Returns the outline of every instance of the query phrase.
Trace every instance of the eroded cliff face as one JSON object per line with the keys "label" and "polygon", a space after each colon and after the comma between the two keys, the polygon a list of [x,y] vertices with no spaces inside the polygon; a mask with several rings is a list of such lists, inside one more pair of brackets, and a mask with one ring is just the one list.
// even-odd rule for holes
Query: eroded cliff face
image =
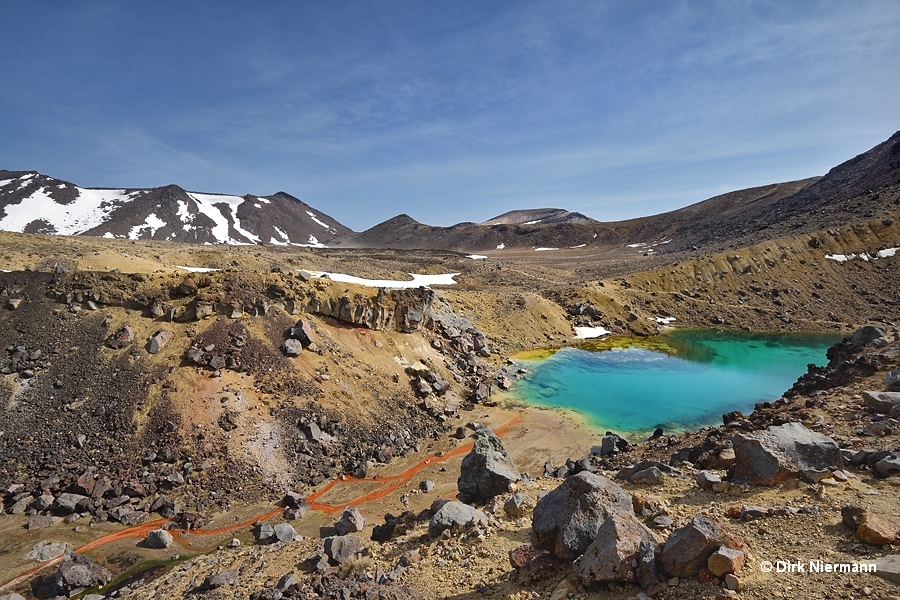
{"label": "eroded cliff face", "polygon": [[[446,431],[448,418],[467,406],[473,393],[488,375],[486,340],[475,332],[446,329],[430,314],[434,293],[429,289],[381,290],[289,275],[236,272],[184,275],[59,272],[0,273],[0,347],[5,348],[0,365],[0,487],[27,495],[75,493],[86,497],[84,509],[99,518],[125,522],[148,517],[154,497],[177,498],[180,505],[200,509],[266,497],[300,485],[314,485],[344,473],[365,473],[371,464],[414,452],[422,441]],[[296,353],[285,352],[284,342],[301,333],[305,341]],[[110,511],[126,495],[128,512]],[[481,340],[478,355],[471,339]]]}

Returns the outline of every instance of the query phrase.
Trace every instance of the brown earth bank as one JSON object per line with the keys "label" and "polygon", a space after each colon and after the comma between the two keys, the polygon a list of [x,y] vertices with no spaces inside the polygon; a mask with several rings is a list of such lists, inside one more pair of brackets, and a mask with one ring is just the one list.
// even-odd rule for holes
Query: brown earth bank
{"label": "brown earth bank", "polygon": [[[492,391],[512,377],[505,359],[517,351],[577,343],[572,326],[602,326],[620,335],[655,334],[658,317],[674,317],[677,325],[772,330],[852,331],[866,322],[882,327],[886,344],[846,358],[854,366],[806,383],[788,403],[759,409],[732,429],[661,438],[591,464],[593,470],[612,478],[620,467],[644,459],[668,465],[675,450],[691,447],[662,482],[622,484],[632,496],[652,496],[637,516],[672,519],[660,536],[704,511],[727,521],[730,505],[753,504],[779,510],[759,521],[730,519],[751,549],[740,576],[743,597],[837,597],[890,595],[888,584],[871,576],[780,578],[759,572],[758,562],[791,550],[798,557],[860,558],[885,554],[885,547],[861,544],[841,524],[840,507],[860,503],[886,521],[897,520],[894,478],[875,478],[872,469],[842,469],[837,485],[782,482],[772,489],[728,484],[717,493],[696,487],[695,475],[717,443],[736,431],[754,432],[770,424],[795,420],[832,436],[847,450],[897,451],[895,417],[867,412],[861,391],[885,389],[884,374],[897,367],[893,326],[898,321],[898,259],[886,250],[900,247],[900,232],[890,211],[855,223],[700,256],[692,250],[645,256],[646,248],[497,253],[477,260],[455,252],[200,246],[0,233],[0,303],[0,407],[0,488],[4,509],[0,571],[12,578],[39,564],[24,556],[40,541],[65,541],[70,547],[165,515],[180,527],[237,522],[266,512],[290,490],[307,497],[334,478],[348,475],[367,479],[328,491],[336,506],[368,493],[378,480],[473,440],[466,423],[509,421]],[[191,590],[200,597],[242,597],[274,590],[278,578],[290,572],[312,588],[283,586],[282,597],[361,593],[508,597],[585,595],[631,598],[641,590],[621,583],[584,589],[567,562],[532,582],[510,565],[509,551],[529,542],[531,510],[512,518],[503,511],[508,493],[487,504],[488,525],[431,540],[427,520],[407,522],[406,533],[381,545],[365,538],[367,553],[333,573],[306,562],[321,542],[318,529],[336,516],[314,511],[294,524],[307,541],[256,547],[246,527],[216,540],[213,550],[236,535],[243,545],[193,556],[210,548],[201,538],[163,552],[122,540],[88,554],[116,574],[149,560],[192,556],[190,561],[128,585],[136,597],[178,597]],[[589,453],[602,440],[571,415],[529,409],[502,439],[518,470],[531,476],[516,484],[531,505],[561,482],[542,475],[548,459],[555,467]],[[435,498],[454,498],[461,456],[452,455],[385,496],[359,506],[370,525],[407,510],[421,514]],[[391,291],[309,276],[320,270],[373,278],[408,279],[408,273],[458,273],[456,285]],[[723,583],[687,577],[657,592],[666,597],[714,597]],[[55,593],[44,575],[17,586],[17,592],[46,598]],[[201,591],[207,574],[236,571],[236,583]],[[418,549],[419,558],[393,581],[377,573],[393,573],[404,552]],[[214,268],[211,272],[187,272],[178,266]],[[426,477],[435,488],[416,492]]]}

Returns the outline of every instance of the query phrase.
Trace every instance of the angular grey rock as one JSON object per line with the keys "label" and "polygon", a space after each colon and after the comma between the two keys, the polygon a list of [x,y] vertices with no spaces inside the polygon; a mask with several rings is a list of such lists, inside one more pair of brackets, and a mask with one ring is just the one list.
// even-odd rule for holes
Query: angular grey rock
{"label": "angular grey rock", "polygon": [[900,472],[900,457],[890,455],[876,462],[873,468],[876,476],[880,478],[886,478],[896,473]]}
{"label": "angular grey rock", "polygon": [[87,497],[82,495],[70,493],[63,493],[58,496],[55,501],[52,508],[58,514],[66,515],[76,511],[80,504],[89,508],[86,504],[90,499]]}
{"label": "angular grey rock", "polygon": [[149,532],[145,540],[145,544],[148,548],[161,549],[166,549],[170,547],[173,542],[173,536],[167,530],[161,529],[157,529]]}
{"label": "angular grey rock", "polygon": [[238,571],[224,571],[206,577],[200,586],[200,590],[213,590],[226,585],[236,585],[237,581]]}
{"label": "angular grey rock", "polygon": [[661,564],[669,575],[677,577],[691,577],[696,575],[701,567],[705,567],[710,555],[722,546],[742,550],[747,546],[746,541],[739,535],[728,530],[711,518],[703,516],[695,516],[688,524],[673,531],[669,536],[661,553]]}
{"label": "angular grey rock", "polygon": [[851,346],[854,347],[858,347],[866,345],[884,336],[885,332],[881,329],[875,326],[867,325],[860,328],[853,333],[850,338]]}
{"label": "angular grey rock", "polygon": [[900,585],[900,555],[889,555],[880,558],[874,561],[876,568],[876,574],[890,582]]}
{"label": "angular grey rock", "polygon": [[660,581],[657,564],[657,557],[660,547],[658,543],[640,542],[637,560],[637,577],[638,583],[642,589],[647,589],[660,583]]}
{"label": "angular grey rock", "polygon": [[55,584],[58,592],[67,596],[74,590],[108,583],[112,579],[112,575],[109,571],[83,555],[67,550],[55,576]]}
{"label": "angular grey rock", "polygon": [[278,542],[289,543],[293,541],[297,535],[297,533],[291,525],[287,523],[279,523],[274,526],[274,535]]}
{"label": "angular grey rock", "polygon": [[283,342],[282,347],[285,354],[289,356],[298,356],[302,353],[303,347],[302,343],[298,339],[289,338]]}
{"label": "angular grey rock", "polygon": [[349,534],[362,531],[365,524],[365,519],[358,509],[354,505],[344,509],[339,520],[335,524],[335,528],[340,536]]}
{"label": "angular grey rock", "polygon": [[505,501],[504,506],[504,510],[508,516],[516,518],[523,516],[530,504],[526,495],[522,493],[516,493]]}
{"label": "angular grey rock", "polygon": [[900,392],[863,391],[862,394],[865,405],[869,408],[879,413],[890,414],[894,407],[900,405]]}
{"label": "angular grey rock", "polygon": [[293,585],[300,583],[293,575],[289,573],[282,576],[278,581],[275,586],[276,590],[283,591],[289,587]]}
{"label": "angular grey rock", "polygon": [[697,485],[702,489],[707,490],[711,489],[715,483],[721,483],[721,478],[717,475],[708,471],[704,470],[698,473],[696,480]]}
{"label": "angular grey rock", "polygon": [[658,467],[654,466],[638,471],[631,475],[628,479],[630,482],[638,484],[649,484],[654,485],[662,483],[665,479],[665,477]]}
{"label": "angular grey rock", "polygon": [[432,481],[428,480],[423,480],[419,485],[419,487],[423,492],[428,493],[434,490],[435,485]]}
{"label": "angular grey rock", "polygon": [[324,550],[327,558],[332,565],[340,565],[345,563],[349,560],[363,551],[364,547],[361,538],[351,535],[345,536],[334,536],[326,537],[323,541]]}
{"label": "angular grey rock", "polygon": [[445,502],[436,512],[429,523],[428,534],[432,537],[438,537],[444,530],[457,531],[478,525],[487,525],[488,517],[481,511],[471,506],[458,502]]}
{"label": "angular grey rock", "polygon": [[275,531],[273,527],[266,523],[258,523],[253,529],[254,536],[258,544],[267,544],[275,542]]}
{"label": "angular grey rock", "polygon": [[574,569],[585,586],[589,587],[597,584],[616,581],[633,583],[637,582],[637,571],[636,567],[641,543],[646,543],[653,546],[658,545],[659,541],[654,533],[632,516],[626,515],[611,515],[601,525],[594,540],[587,548],[582,556],[574,565]]}
{"label": "angular grey rock", "polygon": [[317,441],[321,440],[322,436],[322,432],[319,426],[313,421],[303,425],[301,428],[306,438],[311,441]]}
{"label": "angular grey rock", "polygon": [[52,505],[55,500],[51,493],[43,493],[37,498],[32,502],[30,508],[39,511],[43,511],[49,509]]}
{"label": "angular grey rock", "polygon": [[157,354],[174,336],[174,332],[167,330],[162,330],[151,337],[148,350],[152,354]]}
{"label": "angular grey rock", "polygon": [[35,500],[31,495],[29,495],[16,501],[10,506],[8,510],[9,514],[19,514],[25,512],[28,508],[31,503]]}
{"label": "angular grey rock", "polygon": [[520,479],[520,474],[506,452],[501,442],[491,429],[484,425],[478,425],[475,430],[476,440],[472,450],[464,458],[461,465],[461,473],[457,483],[459,491],[463,494],[479,501],[486,501],[509,490],[509,486]]}
{"label": "angular grey rock", "polygon": [[615,483],[601,476],[586,471],[567,478],[561,485],[538,500],[532,515],[532,542],[535,547],[547,550],[563,560],[573,560],[584,552],[593,541],[602,523],[611,515],[635,516],[631,496]]}
{"label": "angular grey rock", "polygon": [[300,320],[291,329],[291,338],[295,339],[301,342],[302,346],[307,347],[313,344],[312,329],[308,321]]}
{"label": "angular grey rock", "polygon": [[771,486],[790,478],[798,477],[803,469],[827,469],[831,467],[841,468],[843,461],[839,447],[832,438],[809,430],[799,423],[787,423],[779,426],[770,426],[765,430],[747,434],[736,434],[733,438],[735,460],[732,482],[737,483]]}
{"label": "angular grey rock", "polygon": [[63,542],[50,542],[45,540],[39,542],[33,546],[32,550],[25,555],[25,560],[34,560],[40,562],[45,562],[51,560],[63,555],[67,549],[67,544]]}
{"label": "angular grey rock", "polygon": [[46,528],[55,524],[61,520],[61,517],[56,517],[45,515],[35,515],[30,517],[26,525],[26,529],[30,531],[33,530]]}

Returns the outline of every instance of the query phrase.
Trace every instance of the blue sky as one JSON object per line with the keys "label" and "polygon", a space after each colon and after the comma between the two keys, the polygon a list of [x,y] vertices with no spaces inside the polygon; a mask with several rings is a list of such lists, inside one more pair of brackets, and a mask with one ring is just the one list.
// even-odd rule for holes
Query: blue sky
{"label": "blue sky", "polygon": [[89,187],[150,187],[175,183],[193,191],[267,195],[283,189],[359,231],[402,212],[434,225],[483,220],[512,209],[552,206],[575,210],[605,221],[664,212],[731,190],[817,175],[888,138],[900,125],[900,1],[610,1],[374,0],[338,2],[62,1],[6,1],[0,27],[0,169],[31,169]]}

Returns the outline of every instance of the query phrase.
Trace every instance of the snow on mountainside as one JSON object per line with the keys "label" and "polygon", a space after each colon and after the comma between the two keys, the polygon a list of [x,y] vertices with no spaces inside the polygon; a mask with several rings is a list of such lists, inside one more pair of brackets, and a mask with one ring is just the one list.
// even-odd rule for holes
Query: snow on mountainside
{"label": "snow on mountainside", "polygon": [[33,172],[0,171],[0,229],[15,232],[69,235],[85,235],[111,238],[146,239],[208,244],[267,244],[323,247],[339,235],[350,233],[349,228],[282,191],[269,196],[242,196],[189,192],[175,185],[148,189],[87,189]]}

